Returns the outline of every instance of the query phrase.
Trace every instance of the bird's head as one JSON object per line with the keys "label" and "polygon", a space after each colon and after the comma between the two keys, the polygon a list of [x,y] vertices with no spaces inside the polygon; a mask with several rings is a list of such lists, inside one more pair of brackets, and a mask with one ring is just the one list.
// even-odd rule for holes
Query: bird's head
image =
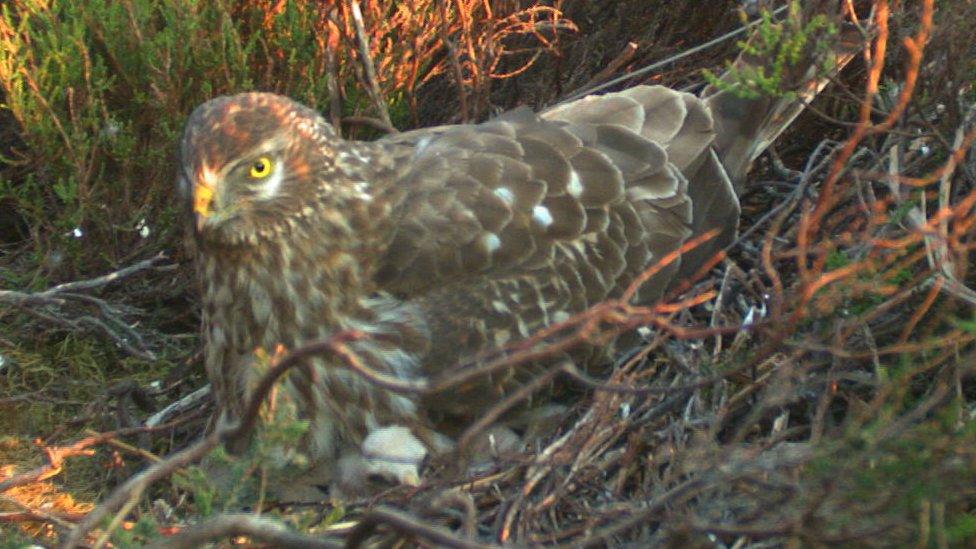
{"label": "bird's head", "polygon": [[194,222],[197,238],[204,241],[226,244],[254,242],[269,231],[279,230],[301,213],[315,199],[331,163],[338,138],[330,125],[315,111],[287,98],[269,93],[246,93],[238,95],[218,97],[203,104],[194,111],[187,122],[180,149],[181,160],[178,178],[179,193]]}

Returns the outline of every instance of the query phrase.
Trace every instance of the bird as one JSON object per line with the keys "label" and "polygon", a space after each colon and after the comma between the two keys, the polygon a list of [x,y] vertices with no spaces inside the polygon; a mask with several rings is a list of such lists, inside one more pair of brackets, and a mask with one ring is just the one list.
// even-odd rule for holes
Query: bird
{"label": "bird", "polygon": [[[676,280],[686,278],[735,238],[740,212],[738,194],[750,164],[801,110],[803,98],[748,98],[712,86],[701,95],[643,84],[617,92],[589,96],[538,113],[522,107],[480,124],[446,125],[390,135],[374,141],[345,140],[315,109],[267,91],[216,97],[197,107],[188,119],[180,145],[178,188],[190,228],[202,290],[202,334],[206,367],[223,423],[238,420],[263,371],[256,350],[291,349],[350,330],[367,335],[348,346],[371,370],[405,380],[430,379],[620,294],[646,269],[697,236],[713,230],[717,236],[664,268],[642,285],[634,301],[654,304]],[[279,394],[286,396],[309,426],[299,446],[315,474],[335,484],[379,469],[370,448],[402,448],[410,466],[385,469],[403,483],[414,484],[425,456],[450,447],[453,426],[473,421],[532,376],[532,368],[511,368],[431,396],[391,391],[344,367],[336,356],[309,356],[283,379]],[[807,82],[806,97],[823,87],[823,77]]]}

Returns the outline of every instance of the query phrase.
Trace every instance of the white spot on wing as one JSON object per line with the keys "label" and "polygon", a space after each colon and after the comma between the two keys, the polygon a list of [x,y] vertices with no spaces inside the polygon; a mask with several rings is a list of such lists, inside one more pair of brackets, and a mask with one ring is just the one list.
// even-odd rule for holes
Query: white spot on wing
{"label": "white spot on wing", "polygon": [[572,169],[570,171],[570,180],[567,186],[567,191],[570,195],[574,197],[578,197],[582,194],[583,190],[582,183],[576,170]]}
{"label": "white spot on wing", "polygon": [[357,198],[365,202],[370,202],[373,198],[369,191],[369,184],[365,181],[358,181],[353,184],[353,188],[356,194]]}
{"label": "white spot on wing", "polygon": [[533,220],[539,225],[544,228],[550,227],[554,221],[551,212],[545,207],[540,205],[533,208],[532,215]]}
{"label": "white spot on wing", "polygon": [[493,333],[494,344],[496,347],[500,347],[506,344],[510,341],[511,337],[510,331],[502,329],[503,330],[498,330]]}
{"label": "white spot on wing", "polygon": [[501,241],[499,237],[495,234],[490,232],[482,235],[482,242],[486,250],[490,252],[493,252],[497,250],[501,247]]}
{"label": "white spot on wing", "polygon": [[426,136],[418,141],[415,148],[414,157],[416,157],[423,153],[424,150],[429,146],[432,141],[432,136]]}
{"label": "white spot on wing", "polygon": [[506,187],[498,187],[492,192],[508,205],[511,206],[515,202],[515,197],[511,190]]}

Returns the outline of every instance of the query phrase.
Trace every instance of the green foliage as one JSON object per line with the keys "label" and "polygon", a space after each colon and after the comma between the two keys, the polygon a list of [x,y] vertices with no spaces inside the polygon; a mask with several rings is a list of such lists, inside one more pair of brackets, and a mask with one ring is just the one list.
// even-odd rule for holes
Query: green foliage
{"label": "green foliage", "polygon": [[948,541],[955,545],[963,546],[963,542],[976,540],[976,516],[970,513],[961,513],[953,517],[947,528],[947,535]]}
{"label": "green foliage", "polygon": [[[911,272],[906,269],[880,272],[872,267],[860,271],[856,276],[856,280],[861,283],[857,289],[845,286],[821,288],[817,294],[821,296],[831,293],[838,293],[840,306],[836,309],[842,316],[860,315],[869,311],[884,302],[887,298],[886,293],[873,291],[873,289],[903,282],[911,278]],[[824,265],[825,272],[829,272],[844,268],[863,260],[851,257],[849,250],[838,248],[828,251]]]}
{"label": "green foliage", "polygon": [[[194,502],[196,514],[202,517],[206,517],[214,514],[214,502],[217,496],[217,491],[210,481],[208,475],[199,467],[193,466],[175,474],[173,478],[177,487],[191,494]],[[223,462],[227,461],[226,454],[221,447],[212,454],[220,456],[215,461]]]}
{"label": "green foliage", "polygon": [[851,263],[850,259],[842,250],[834,249],[828,253],[828,256],[825,262],[825,266],[826,270],[830,271],[847,266]]}
{"label": "green foliage", "polygon": [[976,334],[976,320],[972,320],[954,319],[952,324],[961,329],[970,333]]}
{"label": "green foliage", "polygon": [[[820,54],[827,46],[826,39],[836,33],[836,28],[825,15],[820,14],[805,22],[799,22],[800,4],[798,0],[793,0],[790,4],[788,18],[783,22],[775,22],[770,11],[764,10],[751,40],[747,42],[741,41],[737,44],[743,54],[753,59],[760,59],[764,62],[734,67],[729,61],[725,75],[721,77],[706,69],[702,71],[708,83],[720,90],[728,90],[740,97],[748,99],[756,99],[764,96],[794,98],[795,92],[787,87],[790,83],[784,78],[788,70],[797,66],[803,66],[807,61],[804,55],[811,40],[816,40],[814,51]],[[830,66],[821,66],[820,70],[829,70]],[[829,57],[820,55],[824,59]]]}
{"label": "green foliage", "polygon": [[[320,14],[315,3],[286,2],[278,13],[268,14],[255,2],[223,0],[211,3],[194,0],[93,0],[85,2],[44,2],[37,0],[16,0],[0,6],[0,92],[21,143],[12,151],[0,151],[0,194],[15,200],[17,212],[31,226],[37,262],[64,275],[103,269],[138,250],[172,247],[176,234],[173,188],[176,142],[187,114],[197,105],[215,95],[253,89],[276,90],[321,107],[327,99]],[[138,233],[140,220],[152,228],[152,239]],[[54,254],[60,260],[44,262]]]}
{"label": "green foliage", "polygon": [[114,546],[123,549],[134,549],[145,546],[146,541],[152,540],[160,537],[159,532],[159,526],[151,514],[147,514],[140,516],[131,529],[117,529],[113,532],[112,539]]}
{"label": "green foliage", "polygon": [[[193,501],[192,515],[201,519],[226,511],[235,511],[263,500],[267,487],[284,478],[295,478],[297,469],[307,466],[307,458],[293,450],[308,429],[307,421],[296,419],[296,407],[279,396],[274,405],[266,405],[249,446],[241,455],[231,455],[221,445],[214,449],[204,460],[202,465],[188,467],[174,474],[173,479],[175,486],[189,494]],[[135,528],[128,531],[118,529],[113,532],[113,541],[121,547],[137,547],[158,536],[159,525],[153,515],[144,512]],[[299,530],[307,529],[313,523],[323,522],[317,512],[289,515],[292,523]],[[324,521],[326,525],[338,521],[345,514],[341,508],[335,508]]]}
{"label": "green foliage", "polygon": [[972,540],[976,532],[976,522],[968,508],[976,481],[976,469],[972,450],[976,445],[976,424],[958,421],[966,413],[957,401],[940,409],[924,421],[895,428],[904,418],[912,416],[923,399],[909,391],[912,366],[909,358],[897,372],[881,383],[892,390],[881,414],[873,414],[863,417],[849,416],[842,438],[819,445],[816,458],[807,465],[806,490],[824,515],[820,518],[827,531],[842,531],[854,524],[901,524],[906,531],[898,535],[914,536],[911,532],[919,515],[932,505],[942,505],[946,511],[942,534],[954,543]]}
{"label": "green foliage", "polygon": [[[285,379],[275,390],[275,395],[267,400],[263,406],[260,419],[247,449],[240,455],[231,455],[221,446],[212,451],[201,467],[192,467],[177,475],[177,485],[192,494],[197,514],[205,517],[217,512],[230,510],[263,499],[268,485],[273,485],[282,479],[293,478],[308,466],[308,458],[296,449],[308,429],[308,420],[298,419],[297,407],[280,388]],[[270,363],[267,357],[261,354],[255,368],[260,371],[266,370]]]}
{"label": "green foliage", "polygon": [[18,532],[15,525],[8,525],[0,529],[0,549],[23,549],[37,546],[36,542]]}

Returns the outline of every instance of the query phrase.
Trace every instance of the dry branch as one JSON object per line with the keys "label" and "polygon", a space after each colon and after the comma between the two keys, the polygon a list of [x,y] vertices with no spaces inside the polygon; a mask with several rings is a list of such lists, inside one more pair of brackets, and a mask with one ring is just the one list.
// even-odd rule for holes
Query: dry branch
{"label": "dry branch", "polygon": [[230,537],[245,536],[253,542],[259,542],[286,549],[334,549],[344,546],[339,543],[293,532],[278,521],[268,517],[263,517],[250,514],[221,514],[204,522],[190,526],[178,533],[151,543],[147,547],[154,549],[176,549],[188,547],[195,547],[211,542]]}
{"label": "dry branch", "polygon": [[[150,269],[166,269],[170,267],[158,265],[166,258],[162,253],[152,258],[144,260],[110,273],[90,279],[63,283],[40,292],[29,293],[12,290],[0,290],[0,303],[6,303],[47,323],[69,330],[93,330],[105,336],[130,355],[149,360],[155,360],[155,356],[146,346],[141,335],[123,319],[124,313],[105,300],[77,292],[95,290]],[[85,308],[76,311],[78,304],[93,306],[97,309],[99,317],[86,314]]]}

